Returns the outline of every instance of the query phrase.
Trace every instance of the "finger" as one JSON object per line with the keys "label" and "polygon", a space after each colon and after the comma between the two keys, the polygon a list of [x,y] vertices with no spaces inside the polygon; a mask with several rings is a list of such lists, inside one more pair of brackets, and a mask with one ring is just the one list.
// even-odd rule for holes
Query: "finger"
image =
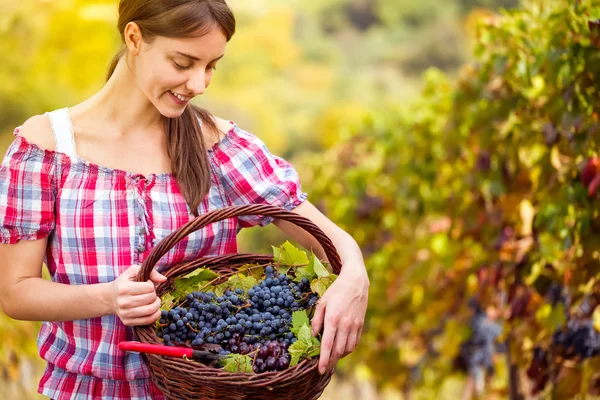
{"label": "finger", "polygon": [[156,269],[152,269],[150,276],[150,280],[155,283],[158,283],[165,282],[167,279],[168,278],[158,272]]}
{"label": "finger", "polygon": [[152,304],[134,308],[127,310],[123,313],[128,319],[145,318],[154,314],[155,314],[157,310],[160,310],[160,306],[161,302],[158,297]]}
{"label": "finger", "polygon": [[149,293],[155,293],[155,288],[153,283],[149,281],[144,282],[128,282],[119,288],[118,295],[129,295],[133,296],[146,294]]}
{"label": "finger", "polygon": [[334,325],[330,323],[325,325],[323,337],[321,345],[321,350],[318,369],[319,368],[319,373],[324,374],[327,370],[327,368],[333,347],[336,334],[336,329]]}
{"label": "finger", "polygon": [[138,318],[130,318],[125,320],[127,321],[123,321],[126,326],[138,326],[149,325],[154,323],[159,319],[161,312],[160,310],[156,310],[158,311],[156,312],[150,316]]}
{"label": "finger", "polygon": [[133,280],[138,274],[141,267],[140,265],[133,265],[130,267],[122,273],[122,275],[126,275],[128,278]]}
{"label": "finger", "polygon": [[325,312],[326,307],[324,301],[323,303],[322,299],[318,303],[315,313],[312,319],[311,326],[311,332],[312,336],[317,336],[318,333],[320,333],[323,327]]}
{"label": "finger", "polygon": [[348,336],[349,332],[343,329],[338,329],[336,332],[336,336],[331,356],[328,363],[326,371],[330,371],[345,354]]}
{"label": "finger", "polygon": [[156,293],[152,292],[144,294],[133,296],[128,295],[124,296],[120,296],[117,300],[118,307],[122,314],[128,310],[136,308],[153,304],[157,298]]}
{"label": "finger", "polygon": [[157,298],[156,293],[153,292],[144,294],[141,295],[131,296],[129,302],[129,307],[125,307],[128,308],[132,308],[149,305],[153,304],[156,300]]}
{"label": "finger", "polygon": [[363,323],[358,330],[356,341],[357,346],[362,336],[364,325],[364,323]]}
{"label": "finger", "polygon": [[352,352],[355,348],[357,344],[357,338],[359,333],[358,329],[354,330],[349,333],[344,354],[342,357],[344,357]]}

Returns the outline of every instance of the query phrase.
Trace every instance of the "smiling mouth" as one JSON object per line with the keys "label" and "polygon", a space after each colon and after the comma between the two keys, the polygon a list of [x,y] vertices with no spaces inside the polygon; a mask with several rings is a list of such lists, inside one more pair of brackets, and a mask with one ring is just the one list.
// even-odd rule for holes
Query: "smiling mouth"
{"label": "smiling mouth", "polygon": [[171,95],[172,94],[178,99],[183,102],[187,102],[192,98],[185,97],[180,95],[176,93],[171,90],[170,91]]}

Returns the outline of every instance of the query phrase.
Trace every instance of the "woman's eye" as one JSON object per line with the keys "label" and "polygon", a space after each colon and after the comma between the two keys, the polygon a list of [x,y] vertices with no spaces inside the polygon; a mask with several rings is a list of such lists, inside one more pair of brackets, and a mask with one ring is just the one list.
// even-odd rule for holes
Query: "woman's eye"
{"label": "woman's eye", "polygon": [[174,63],[174,64],[176,68],[181,70],[185,70],[191,68],[188,66],[182,66],[176,63]]}

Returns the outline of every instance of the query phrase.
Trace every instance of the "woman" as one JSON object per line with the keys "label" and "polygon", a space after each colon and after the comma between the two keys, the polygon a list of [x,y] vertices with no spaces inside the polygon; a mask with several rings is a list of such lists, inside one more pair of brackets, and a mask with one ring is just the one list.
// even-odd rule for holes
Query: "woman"
{"label": "woman", "polygon": [[[0,242],[0,284],[2,309],[14,319],[44,321],[38,339],[40,354],[48,364],[37,391],[53,399],[81,398],[132,399],[163,398],[149,378],[149,368],[139,354],[120,352],[117,343],[131,338],[131,326],[154,323],[159,317],[160,302],[153,285],[166,279],[159,271],[170,265],[200,257],[236,252],[236,235],[240,228],[271,223],[273,218],[256,216],[235,218],[210,225],[182,241],[160,261],[149,282],[134,282],[140,265],[158,241],[199,214],[232,205],[266,203],[292,210],[312,220],[332,239],[343,260],[343,271],[321,300],[312,322],[313,333],[322,332],[322,349],[318,369],[323,374],[354,349],[360,337],[366,308],[369,282],[360,250],[355,241],[309,203],[292,165],[270,153],[261,140],[231,122],[215,117],[189,103],[191,99],[204,93],[235,29],[235,19],[224,0],[121,0],[118,25],[124,46],[112,63],[106,85],[92,97],[75,106],[32,117],[18,128],[0,169]],[[316,240],[293,224],[274,220],[277,227],[322,258],[326,257]],[[41,279],[42,261],[47,263],[53,281]]]}

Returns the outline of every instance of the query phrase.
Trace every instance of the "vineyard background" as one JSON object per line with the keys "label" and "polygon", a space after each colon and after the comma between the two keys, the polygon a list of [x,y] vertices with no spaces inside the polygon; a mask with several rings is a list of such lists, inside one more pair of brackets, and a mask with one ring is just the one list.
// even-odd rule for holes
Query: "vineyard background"
{"label": "vineyard background", "polygon": [[[355,352],[340,362],[336,378],[323,398],[365,399],[538,398],[594,398],[600,394],[600,357],[592,350],[584,360],[556,345],[556,330],[567,325],[597,339],[600,328],[600,270],[597,156],[599,135],[598,92],[600,30],[594,22],[600,18],[600,3],[594,0],[446,0],[442,6],[436,0],[324,0],[316,2],[262,0],[230,1],[240,25],[210,89],[197,103],[262,137],[273,152],[293,162],[312,201],[360,243],[371,279],[370,303],[362,342]],[[0,49],[6,57],[0,67],[0,145],[7,148],[13,128],[35,114],[77,103],[101,88],[108,62],[118,47],[115,1],[0,1]],[[0,314],[0,398],[33,398],[41,367],[35,343],[38,323],[15,322]],[[240,251],[270,252],[270,246],[287,240],[274,226],[244,230],[240,235]],[[591,341],[576,346],[594,347]]]}

